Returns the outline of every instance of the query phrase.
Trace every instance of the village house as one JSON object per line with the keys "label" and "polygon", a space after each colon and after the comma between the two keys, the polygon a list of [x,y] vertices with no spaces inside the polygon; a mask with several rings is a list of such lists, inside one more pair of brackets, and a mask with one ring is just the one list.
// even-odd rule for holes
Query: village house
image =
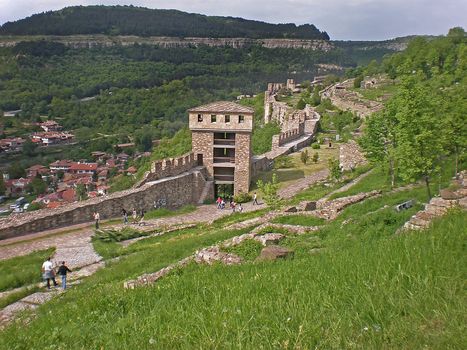
{"label": "village house", "polygon": [[42,146],[48,146],[58,144],[62,144],[71,142],[75,136],[73,134],[66,132],[48,131],[50,132],[38,132],[31,134],[31,141]]}
{"label": "village house", "polygon": [[28,178],[33,178],[37,177],[38,174],[42,176],[47,176],[50,172],[49,168],[48,168],[45,166],[37,164],[38,165],[34,165],[26,169]]}
{"label": "village house", "polygon": [[96,173],[98,167],[97,163],[87,163],[75,162],[70,165],[70,166],[67,171],[73,174],[92,174]]}
{"label": "village house", "polygon": [[50,164],[49,163],[49,168],[51,171],[55,173],[59,171],[67,172],[70,167],[74,162],[70,160],[58,160],[54,162]]}
{"label": "village house", "polygon": [[25,139],[17,137],[15,138],[9,138],[1,139],[0,142],[0,150],[6,152],[14,152],[21,151],[22,149],[23,144],[25,141]]}
{"label": "village house", "polygon": [[32,180],[28,178],[20,178],[18,179],[13,179],[5,181],[5,195],[11,197],[15,197],[20,196],[26,194],[26,190],[28,185],[32,182]]}
{"label": "village house", "polygon": [[63,130],[62,129],[62,126],[53,120],[47,120],[47,121],[39,123],[36,124],[46,132]]}

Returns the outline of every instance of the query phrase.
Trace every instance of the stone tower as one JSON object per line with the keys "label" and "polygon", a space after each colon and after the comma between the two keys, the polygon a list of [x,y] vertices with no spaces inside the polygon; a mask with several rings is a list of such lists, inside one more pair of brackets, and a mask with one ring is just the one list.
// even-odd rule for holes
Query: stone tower
{"label": "stone tower", "polygon": [[215,194],[227,196],[231,194],[247,193],[249,191],[251,160],[252,155],[251,148],[251,135],[253,128],[253,109],[229,101],[220,101],[193,108],[188,110],[189,116],[189,127],[192,133],[192,150],[197,160],[198,164],[206,167],[209,177],[214,180]]}

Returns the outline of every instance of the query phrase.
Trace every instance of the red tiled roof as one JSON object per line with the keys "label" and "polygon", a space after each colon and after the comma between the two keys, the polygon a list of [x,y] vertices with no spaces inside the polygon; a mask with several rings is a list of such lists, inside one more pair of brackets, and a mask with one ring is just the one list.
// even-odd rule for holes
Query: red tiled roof
{"label": "red tiled roof", "polygon": [[96,171],[98,166],[97,163],[72,163],[70,167],[70,170],[74,170],[79,171],[79,170],[86,171]]}

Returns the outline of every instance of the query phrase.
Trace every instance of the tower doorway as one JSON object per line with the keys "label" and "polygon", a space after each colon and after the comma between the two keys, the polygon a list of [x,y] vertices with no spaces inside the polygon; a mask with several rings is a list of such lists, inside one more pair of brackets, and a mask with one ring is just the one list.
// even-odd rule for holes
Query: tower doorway
{"label": "tower doorway", "polygon": [[234,190],[234,184],[216,184],[215,187],[215,198],[221,197],[222,198],[227,202],[232,198],[233,198]]}

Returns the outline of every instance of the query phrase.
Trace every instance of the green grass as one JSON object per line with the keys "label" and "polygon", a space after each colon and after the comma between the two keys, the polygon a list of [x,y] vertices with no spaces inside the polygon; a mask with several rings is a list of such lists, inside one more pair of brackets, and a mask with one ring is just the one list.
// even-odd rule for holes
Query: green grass
{"label": "green grass", "polygon": [[[384,234],[369,240],[346,240],[344,244],[338,241],[324,239],[327,248],[318,254],[306,254],[304,250],[292,260],[231,266],[201,266],[191,265],[163,279],[154,286],[128,291],[122,289],[120,283],[112,283],[122,278],[122,262],[111,267],[115,275],[120,270],[118,278],[101,273],[91,278],[81,291],[77,288],[40,308],[38,317],[27,326],[14,325],[0,334],[0,347],[46,349],[52,344],[69,349],[98,348],[127,349],[217,348],[228,349],[323,348],[411,349],[426,348],[462,348],[467,339],[464,331],[465,317],[464,277],[466,273],[465,250],[458,240],[465,240],[466,215],[453,213],[426,232],[392,236],[397,223],[390,223]],[[160,247],[156,256],[167,264],[169,252]],[[159,265],[149,255],[140,261],[147,265]],[[373,220],[383,223],[387,215],[375,214]],[[344,227],[336,236],[346,235]],[[299,236],[302,242],[311,236]],[[49,313],[59,307],[61,312]],[[408,215],[397,213],[404,219]]]}
{"label": "green grass", "polygon": [[42,281],[41,272],[41,267],[46,258],[54,254],[55,248],[49,248],[49,249],[37,251],[27,255],[0,261],[0,291],[4,291],[25,286]]}
{"label": "green grass", "polygon": [[[145,213],[145,220],[161,218],[185,214],[192,212],[196,210],[196,206],[194,205],[187,205],[175,210],[173,210],[166,208],[161,208],[152,210]],[[128,219],[131,220],[131,218]]]}
{"label": "green grass", "polygon": [[230,247],[228,248],[224,248],[223,251],[231,253],[239,256],[245,260],[243,261],[252,261],[256,259],[259,255],[264,246],[258,241],[252,239],[248,239],[237,246]]}
{"label": "green grass", "polygon": [[293,215],[289,216],[284,216],[276,218],[272,221],[273,223],[288,224],[293,225],[312,226],[316,226],[323,225],[326,221],[323,219],[312,216],[304,215]]}

